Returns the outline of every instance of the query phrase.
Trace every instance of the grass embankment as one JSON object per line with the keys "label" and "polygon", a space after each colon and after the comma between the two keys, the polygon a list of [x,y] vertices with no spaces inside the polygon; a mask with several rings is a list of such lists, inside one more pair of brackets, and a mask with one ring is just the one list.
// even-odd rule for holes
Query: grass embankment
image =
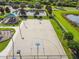
{"label": "grass embankment", "polygon": [[65,13],[78,14],[78,11],[74,12],[73,11],[69,12],[68,10],[68,12],[64,11],[54,11],[54,13],[56,17],[55,17],[57,20],[58,21],[62,24],[67,31],[72,33],[74,36],[74,40],[79,43],[79,33],[67,20],[61,15],[64,13]]}
{"label": "grass embankment", "polygon": [[4,50],[10,41],[10,39],[3,42],[0,42],[0,52]]}
{"label": "grass embankment", "polygon": [[70,21],[67,17],[66,19],[65,15],[71,15],[69,14],[75,15],[79,15],[79,11],[76,10],[75,12],[71,11],[63,12],[65,11],[61,12],[63,17],[67,20],[68,20],[69,23],[78,31],[79,31],[79,26],[75,25],[77,24],[72,23],[72,21]]}
{"label": "grass embankment", "polygon": [[50,20],[50,21],[56,32],[62,45],[69,59],[73,59],[73,57],[71,51],[70,51],[68,46],[67,43],[68,43],[66,39],[65,41],[63,38],[63,34],[61,29],[57,23],[53,20]]}
{"label": "grass embankment", "polygon": [[[6,47],[9,43],[10,41],[10,39],[6,40],[2,42],[0,42],[0,52],[2,52]],[[7,30],[12,30],[14,34],[15,32],[15,30],[11,28],[0,28],[0,31],[4,30],[2,31]]]}

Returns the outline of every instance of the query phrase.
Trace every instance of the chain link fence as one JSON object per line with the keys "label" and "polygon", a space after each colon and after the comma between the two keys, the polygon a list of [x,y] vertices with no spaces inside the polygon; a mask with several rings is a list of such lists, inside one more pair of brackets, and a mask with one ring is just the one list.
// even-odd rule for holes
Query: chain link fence
{"label": "chain link fence", "polygon": [[35,55],[28,55],[24,56],[19,55],[15,56],[14,57],[12,56],[1,56],[0,59],[67,59],[67,56],[65,55],[37,55],[39,56]]}

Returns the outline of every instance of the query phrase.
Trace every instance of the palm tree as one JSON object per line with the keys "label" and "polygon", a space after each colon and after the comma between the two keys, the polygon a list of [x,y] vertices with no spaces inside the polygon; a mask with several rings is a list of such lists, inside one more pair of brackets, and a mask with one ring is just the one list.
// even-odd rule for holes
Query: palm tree
{"label": "palm tree", "polygon": [[25,6],[26,4],[25,3],[21,3],[20,5],[21,9],[23,9],[27,6]]}
{"label": "palm tree", "polygon": [[26,7],[24,3],[23,3],[19,6],[21,7],[20,12],[20,13],[23,18],[27,18],[26,11],[24,8]]}
{"label": "palm tree", "polygon": [[2,7],[0,7],[1,16],[2,15],[6,14],[4,12],[4,8]]}
{"label": "palm tree", "polygon": [[9,7],[6,7],[5,9],[6,13],[10,13],[10,11]]}
{"label": "palm tree", "polygon": [[65,2],[65,0],[58,0],[56,4],[58,6],[63,6],[63,5]]}
{"label": "palm tree", "polygon": [[46,5],[47,13],[48,11],[49,15],[52,15],[52,9],[51,5]]}
{"label": "palm tree", "polygon": [[42,8],[41,3],[37,2],[35,5],[35,8],[40,9]]}
{"label": "palm tree", "polygon": [[37,14],[38,16],[39,14],[39,10],[35,10],[34,18],[38,18]]}
{"label": "palm tree", "polygon": [[72,48],[70,49],[75,48],[79,49],[79,43],[76,42],[72,40],[68,42],[69,49],[70,48]]}
{"label": "palm tree", "polygon": [[79,8],[79,0],[77,0],[76,3],[77,5],[75,6]]}

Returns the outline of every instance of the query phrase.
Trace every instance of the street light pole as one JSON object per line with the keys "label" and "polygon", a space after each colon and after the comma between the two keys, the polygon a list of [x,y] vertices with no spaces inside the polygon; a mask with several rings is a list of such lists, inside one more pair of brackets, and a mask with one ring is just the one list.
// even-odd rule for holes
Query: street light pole
{"label": "street light pole", "polygon": [[13,58],[11,59],[15,59],[14,56],[14,42],[12,37],[12,46],[13,54]]}
{"label": "street light pole", "polygon": [[[14,55],[14,45],[13,34],[11,40],[12,38],[12,56],[13,54],[12,59],[16,59]],[[10,34],[11,36],[11,32],[10,30]],[[9,33],[8,32],[8,34],[9,34]]]}
{"label": "street light pole", "polygon": [[37,49],[37,59],[39,59],[39,49],[40,43],[36,43]]}
{"label": "street light pole", "polygon": [[19,54],[20,59],[22,59],[21,52],[21,50],[19,50],[18,49],[17,54]]}
{"label": "street light pole", "polygon": [[22,35],[21,28],[20,30],[20,26],[19,24],[19,29],[21,37],[21,39],[25,39],[24,38]]}

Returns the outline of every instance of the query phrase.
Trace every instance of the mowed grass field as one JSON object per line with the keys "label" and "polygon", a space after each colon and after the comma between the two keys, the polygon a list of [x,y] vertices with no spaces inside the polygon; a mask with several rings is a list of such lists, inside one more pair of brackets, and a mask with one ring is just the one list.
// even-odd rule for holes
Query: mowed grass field
{"label": "mowed grass field", "polygon": [[72,53],[69,48],[67,44],[68,42],[65,40],[63,40],[63,34],[61,29],[57,23],[53,20],[50,20],[51,23],[55,30],[60,41],[67,55],[69,59],[73,59]]}
{"label": "mowed grass field", "polygon": [[57,20],[58,21],[62,24],[67,31],[72,33],[74,36],[74,40],[79,43],[79,32],[66,20],[63,16],[63,14],[79,14],[79,11],[53,11],[56,17],[55,17]]}

